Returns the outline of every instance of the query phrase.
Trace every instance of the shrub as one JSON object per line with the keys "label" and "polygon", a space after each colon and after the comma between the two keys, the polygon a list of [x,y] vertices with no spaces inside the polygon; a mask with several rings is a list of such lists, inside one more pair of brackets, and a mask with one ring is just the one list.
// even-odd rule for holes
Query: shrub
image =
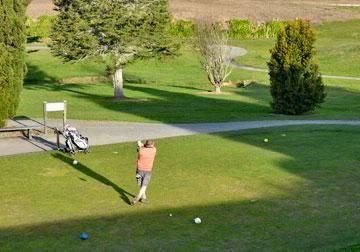
{"label": "shrub", "polygon": [[260,24],[255,24],[248,20],[242,20],[232,19],[227,22],[228,28],[228,33],[230,38],[242,39],[247,38],[275,38],[281,27],[286,27],[284,26],[288,23],[284,21],[272,21]]}
{"label": "shrub", "polygon": [[173,20],[170,25],[170,29],[169,30],[171,35],[184,38],[193,37],[195,34],[195,24],[190,20],[183,20],[179,19],[181,20]]}
{"label": "shrub", "polygon": [[232,19],[228,21],[227,20],[228,30],[228,34],[230,38],[242,39],[245,38],[250,38],[252,37],[255,30],[255,27],[253,23],[249,20],[242,20]]}
{"label": "shrub", "polygon": [[50,16],[44,15],[39,17],[35,22],[31,18],[27,18],[26,24],[27,30],[27,35],[29,40],[33,40],[44,39],[49,38],[51,33],[51,27],[56,17],[54,16]]}
{"label": "shrub", "polygon": [[295,115],[301,114],[312,111],[323,102],[325,97],[324,86],[322,79],[319,73],[319,68],[315,60],[316,51],[314,47],[315,38],[315,34],[308,21],[297,20],[289,23],[286,27],[280,29],[275,46],[271,51],[271,59],[268,63],[271,89],[271,94],[273,98],[271,105],[273,109],[276,113]]}
{"label": "shrub", "polygon": [[20,93],[21,91],[26,67],[24,62],[26,33],[25,24],[25,6],[28,0],[21,0],[17,1],[1,1],[0,4],[0,56],[0,127],[3,127],[6,119],[15,115],[18,106]]}
{"label": "shrub", "polygon": [[280,29],[286,27],[286,25],[289,23],[285,21],[269,21],[271,22],[267,22],[264,24],[265,30],[265,38],[276,38],[278,33],[279,33]]}
{"label": "shrub", "polygon": [[286,26],[287,22],[283,21],[271,21],[259,25],[256,27],[255,32],[254,32],[252,37],[255,38],[276,38],[277,35],[281,28]]}

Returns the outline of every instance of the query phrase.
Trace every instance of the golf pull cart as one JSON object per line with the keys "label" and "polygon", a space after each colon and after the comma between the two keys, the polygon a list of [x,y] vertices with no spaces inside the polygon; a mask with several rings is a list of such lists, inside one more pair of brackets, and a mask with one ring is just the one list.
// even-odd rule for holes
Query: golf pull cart
{"label": "golf pull cart", "polygon": [[64,130],[62,133],[59,129],[55,128],[55,132],[57,135],[57,146],[60,151],[60,146],[59,135],[61,134],[65,139],[65,146],[64,151],[71,154],[75,154],[79,152],[88,153],[90,152],[90,147],[89,142],[87,137],[82,136],[76,128],[69,126],[71,125],[66,125]]}

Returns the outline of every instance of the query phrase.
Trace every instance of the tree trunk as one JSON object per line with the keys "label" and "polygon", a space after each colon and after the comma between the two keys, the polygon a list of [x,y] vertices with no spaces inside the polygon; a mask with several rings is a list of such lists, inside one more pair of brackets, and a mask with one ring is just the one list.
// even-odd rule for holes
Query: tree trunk
{"label": "tree trunk", "polygon": [[221,86],[215,86],[215,92],[217,93],[221,93]]}
{"label": "tree trunk", "polygon": [[117,69],[113,77],[114,93],[114,97],[116,98],[120,98],[124,97],[123,88],[123,74],[122,69]]}

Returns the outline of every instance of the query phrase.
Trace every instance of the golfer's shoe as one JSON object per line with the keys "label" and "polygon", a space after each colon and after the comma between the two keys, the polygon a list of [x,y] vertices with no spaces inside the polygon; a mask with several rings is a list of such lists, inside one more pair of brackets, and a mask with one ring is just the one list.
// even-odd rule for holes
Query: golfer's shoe
{"label": "golfer's shoe", "polygon": [[133,200],[130,204],[132,206],[133,206],[137,203],[139,202],[137,200]]}
{"label": "golfer's shoe", "polygon": [[140,202],[147,204],[151,202],[146,198],[142,198],[141,200],[140,198]]}

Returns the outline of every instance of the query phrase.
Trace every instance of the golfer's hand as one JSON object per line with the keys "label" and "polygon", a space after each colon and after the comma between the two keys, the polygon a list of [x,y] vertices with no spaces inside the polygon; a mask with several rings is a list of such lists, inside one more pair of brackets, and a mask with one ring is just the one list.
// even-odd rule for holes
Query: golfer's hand
{"label": "golfer's hand", "polygon": [[142,147],[143,145],[141,141],[139,141],[141,140],[137,141],[137,144],[138,148]]}

